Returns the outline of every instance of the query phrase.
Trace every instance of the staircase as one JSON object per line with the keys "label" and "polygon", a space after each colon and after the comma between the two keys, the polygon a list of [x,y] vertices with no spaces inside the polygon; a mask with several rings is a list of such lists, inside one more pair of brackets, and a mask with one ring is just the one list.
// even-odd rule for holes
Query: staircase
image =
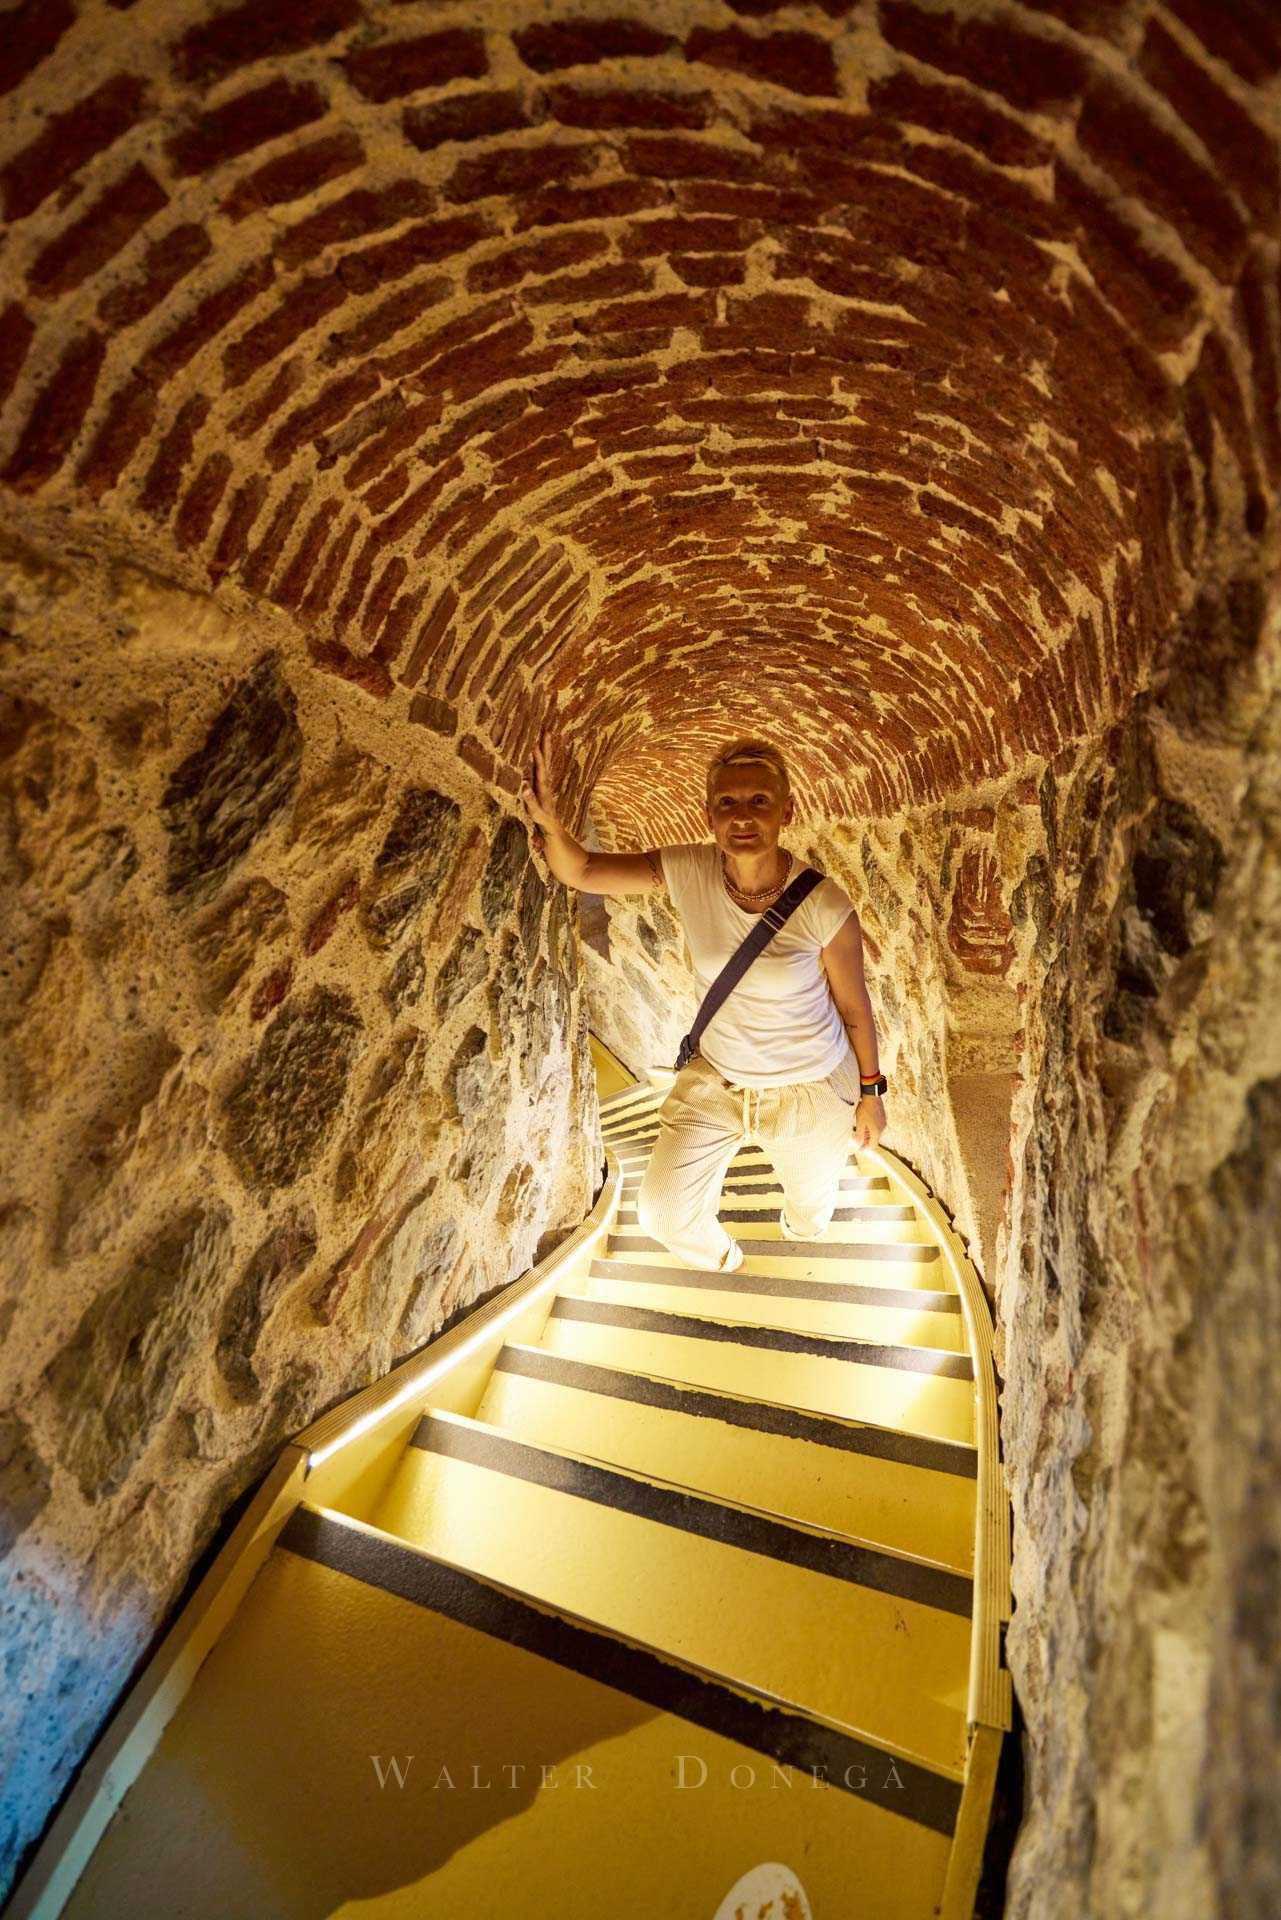
{"label": "staircase", "polygon": [[260,1513],[244,1588],[113,1816],[101,1808],[80,1876],[35,1873],[26,1912],[98,1920],[153,1913],[225,1920],[317,1920],[329,1915],[732,1920],[962,1920],[971,1912],[1008,1692],[998,1641],[1008,1595],[1008,1552],[983,1293],[934,1203],[891,1155],[852,1155],[835,1220],[819,1243],[781,1239],[778,1184],[761,1148],[746,1145],[727,1173],[721,1213],[747,1256],[736,1274],[687,1271],[636,1226],[635,1195],[657,1127],[663,1086],[634,1082],[596,1045],[610,1177],[591,1226],[549,1283],[453,1332],[450,1363],[367,1397],[356,1418],[339,1408],[296,1442],[297,1459]]}

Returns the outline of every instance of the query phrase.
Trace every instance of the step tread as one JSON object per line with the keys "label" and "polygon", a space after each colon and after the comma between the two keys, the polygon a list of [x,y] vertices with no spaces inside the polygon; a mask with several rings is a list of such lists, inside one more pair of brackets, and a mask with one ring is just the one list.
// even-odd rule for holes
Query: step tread
{"label": "step tread", "polygon": [[663,1266],[605,1257],[591,1261],[589,1277],[631,1282],[787,1298],[860,1304],[891,1310],[961,1314],[961,1300],[958,1292],[921,1288],[899,1289],[876,1283],[848,1282],[830,1279],[809,1280],[801,1276],[757,1274],[742,1267],[729,1274],[718,1270]]}
{"label": "step tread", "polygon": [[561,1446],[522,1438],[477,1417],[434,1411],[423,1416],[410,1438],[409,1445],[511,1475],[575,1497],[625,1511],[798,1566],[968,1618],[972,1609],[972,1580],[933,1558],[905,1549],[892,1549],[827,1526],[806,1522],[736,1499]]}
{"label": "step tread", "polygon": [[603,1393],[621,1392],[660,1404],[790,1437],[972,1479],[977,1477],[977,1450],[972,1442],[918,1435],[890,1425],[833,1414],[817,1414],[787,1403],[692,1382],[674,1376],[575,1358],[540,1346],[509,1342],[499,1351],[497,1369],[528,1372]]}
{"label": "step tread", "polygon": [[[705,1725],[698,1713],[684,1714],[675,1702],[694,1704],[703,1686],[715,1691],[720,1712],[728,1718],[736,1702],[786,1716],[796,1724],[780,1729],[783,1747],[799,1738],[806,1748],[824,1735],[835,1736],[834,1744],[863,1743],[857,1730],[833,1716],[804,1706],[767,1687],[720,1674],[716,1668],[690,1659],[568,1607],[546,1602],[516,1586],[372,1524],[302,1502],[283,1527],[275,1548],[311,1559],[473,1627],[618,1686],[649,1703]],[[937,1796],[940,1813],[954,1806],[961,1769],[919,1763],[925,1789],[943,1789]],[[881,1758],[899,1751],[880,1741],[866,1744],[865,1759]],[[765,1712],[745,1713],[742,1721],[754,1720],[766,1737]]]}
{"label": "step tread", "polygon": [[[455,1455],[409,1447],[372,1520],[375,1525],[510,1585],[551,1607],[571,1606],[614,1630],[768,1692],[854,1728],[877,1743],[949,1772],[963,1766],[971,1626],[968,1616],[841,1578],[630,1510],[616,1508]],[[795,1621],[820,1617],[830,1630],[822,1636],[795,1633]]]}
{"label": "step tread", "polygon": [[[494,1370],[475,1416],[520,1438],[602,1460],[631,1472],[662,1478],[733,1503],[746,1498],[763,1510],[931,1561],[969,1578],[973,1571],[977,1484],[952,1455],[967,1450],[920,1441],[915,1449],[881,1444],[907,1436],[798,1414],[795,1410],[705,1393],[690,1387],[562,1359],[538,1349],[515,1350]],[[599,1374],[616,1374],[615,1386]]]}
{"label": "step tread", "polygon": [[783,1353],[796,1353],[848,1363],[886,1366],[961,1381],[973,1380],[971,1356],[946,1349],[916,1347],[866,1340],[851,1335],[815,1334],[792,1328],[763,1327],[750,1321],[601,1302],[561,1293],[551,1305],[550,1318],[583,1320],[653,1332],[727,1342]]}

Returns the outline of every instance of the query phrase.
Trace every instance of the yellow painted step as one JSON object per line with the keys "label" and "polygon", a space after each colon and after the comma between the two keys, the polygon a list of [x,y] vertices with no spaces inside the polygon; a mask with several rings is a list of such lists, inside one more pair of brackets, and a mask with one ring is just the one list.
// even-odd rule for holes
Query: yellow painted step
{"label": "yellow painted step", "polygon": [[[731,1236],[743,1247],[746,1270],[759,1274],[815,1280],[830,1279],[897,1290],[919,1288],[932,1292],[955,1290],[951,1275],[941,1258],[920,1260],[887,1257],[883,1247],[877,1246],[865,1255],[866,1241],[852,1247],[823,1240],[812,1242],[766,1241],[730,1227]],[[682,1260],[654,1238],[628,1237],[611,1233],[597,1250],[602,1258],[690,1270]]]}
{"label": "yellow painted step", "polygon": [[[743,1269],[729,1276],[670,1267],[650,1267],[618,1259],[593,1261],[589,1275],[571,1291],[582,1296],[655,1309],[750,1321],[756,1324],[854,1336],[876,1342],[968,1351],[958,1295],[881,1287],[860,1287],[837,1274],[812,1281],[760,1275]],[[922,1306],[904,1306],[916,1293],[921,1295]],[[888,1295],[894,1305],[879,1301],[877,1295]]]}
{"label": "yellow painted step", "polygon": [[[753,1329],[735,1319],[655,1313],[608,1303],[557,1299],[552,1306],[539,1345],[570,1357],[647,1372],[846,1418],[866,1420],[919,1433],[973,1444],[973,1385],[970,1379],[800,1350],[813,1336],[796,1336],[797,1350],[781,1352],[769,1331]],[[953,1369],[969,1363],[964,1355],[920,1355],[918,1365]],[[846,1341],[845,1348],[853,1357],[858,1343]]]}
{"label": "yellow painted step", "polygon": [[601,1458],[733,1500],[744,1500],[807,1524],[828,1527],[901,1552],[922,1554],[963,1574],[972,1573],[977,1460],[972,1448],[818,1416],[657,1378],[565,1359],[537,1347],[513,1343],[501,1350],[477,1416],[523,1439]]}
{"label": "yellow painted step", "polygon": [[[958,1588],[957,1576],[898,1557],[862,1555],[828,1539],[670,1491],[659,1505],[684,1511],[681,1522],[649,1517],[657,1497],[644,1479],[523,1443],[484,1424],[440,1412],[424,1420],[371,1519],[375,1525],[553,1606],[568,1606],[603,1626],[840,1722],[877,1744],[960,1779],[963,1769],[970,1621],[967,1613],[820,1571],[775,1553],[804,1550],[833,1567],[867,1562],[869,1576],[938,1597]],[[690,1529],[711,1522],[740,1537],[774,1536],[769,1550],[752,1550]]]}
{"label": "yellow painted step", "polygon": [[596,1078],[598,1097],[603,1102],[611,1095],[626,1092],[638,1084],[623,1064],[595,1033],[590,1033],[589,1044]]}
{"label": "yellow painted step", "polygon": [[[842,1731],[798,1721],[573,1620],[558,1618],[343,1517],[299,1509],[206,1663],[143,1774],[124,1799],[64,1911],[69,1920],[131,1920],[159,1914],[191,1920],[312,1920],[358,1912],[362,1920],[421,1920],[426,1914],[554,1920],[606,1911],[617,1920],[689,1913],[708,1920],[741,1874],[765,1860],[793,1866],[818,1917],[846,1912],[852,1861],[857,1863],[861,1912],[895,1920],[928,1914],[942,1891],[955,1789],[941,1782],[932,1827],[897,1810],[907,1798],[925,1804],[920,1781],[896,1788]],[[790,1766],[760,1745],[791,1751]]]}
{"label": "yellow painted step", "polygon": [[[822,1244],[870,1243],[876,1246],[935,1244],[928,1228],[918,1219],[895,1218],[889,1206],[865,1207],[842,1203],[821,1235]],[[736,1237],[775,1240],[783,1239],[778,1196],[771,1205],[755,1201],[749,1196],[723,1196],[718,1211],[719,1218]],[[612,1234],[620,1241],[645,1238],[634,1204],[622,1204]]]}

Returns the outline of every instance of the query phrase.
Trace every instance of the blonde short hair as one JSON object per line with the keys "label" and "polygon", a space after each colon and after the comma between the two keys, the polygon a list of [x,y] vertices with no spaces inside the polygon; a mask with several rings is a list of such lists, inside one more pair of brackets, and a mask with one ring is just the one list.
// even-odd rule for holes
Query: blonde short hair
{"label": "blonde short hair", "polygon": [[771,766],[778,777],[784,801],[791,797],[790,781],[786,764],[780,751],[768,742],[752,738],[744,738],[732,742],[717,752],[708,765],[706,777],[706,801],[710,807],[717,775],[726,766],[740,762],[763,762]]}

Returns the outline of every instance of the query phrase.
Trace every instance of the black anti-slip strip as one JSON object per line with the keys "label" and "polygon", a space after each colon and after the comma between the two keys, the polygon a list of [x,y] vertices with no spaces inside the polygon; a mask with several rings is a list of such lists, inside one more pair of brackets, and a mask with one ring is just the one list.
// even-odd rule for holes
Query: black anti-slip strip
{"label": "black anti-slip strip", "polygon": [[977,1452],[971,1445],[815,1414],[768,1401],[757,1401],[613,1367],[601,1366],[538,1348],[503,1347],[495,1362],[495,1370],[527,1377],[563,1387],[595,1393],[693,1417],[712,1419],[778,1437],[800,1440],[890,1462],[977,1479]]}
{"label": "black anti-slip strip", "polygon": [[647,1265],[599,1259],[591,1263],[589,1276],[614,1281],[707,1289],[717,1291],[926,1312],[961,1313],[960,1296],[951,1293],[823,1281],[807,1281],[786,1276],[748,1274],[741,1268],[731,1273]]}
{"label": "black anti-slip strip", "polygon": [[608,1324],[630,1329],[727,1343],[927,1374],[932,1376],[969,1380],[973,1378],[971,1358],[939,1350],[879,1344],[850,1337],[832,1338],[784,1329],[765,1328],[703,1319],[690,1315],[619,1305],[609,1302],[559,1296],[552,1305],[551,1317]]}
{"label": "black anti-slip strip", "polygon": [[948,1837],[953,1833],[962,1795],[961,1784],[853,1736],[814,1722],[801,1713],[749,1697],[712,1677],[692,1672],[603,1632],[563,1619],[460,1570],[445,1566],[398,1540],[299,1505],[278,1536],[278,1544],[293,1553],[524,1650],[798,1770],[819,1775],[828,1784]]}
{"label": "black anti-slip strip", "polygon": [[[803,1258],[821,1257],[863,1261],[918,1264],[929,1263],[939,1260],[938,1247],[920,1243],[813,1241],[765,1240],[741,1240],[744,1256]],[[657,1239],[636,1234],[610,1235],[607,1244],[608,1252],[663,1252],[669,1250]]]}
{"label": "black anti-slip strip", "polygon": [[425,1414],[410,1441],[417,1449],[458,1460],[767,1558],[968,1618],[972,1603],[972,1581],[952,1571],[926,1566],[862,1544],[809,1531],[762,1513],[746,1512],[691,1489],[658,1484],[607,1465],[547,1451],[509,1434],[455,1424]]}

